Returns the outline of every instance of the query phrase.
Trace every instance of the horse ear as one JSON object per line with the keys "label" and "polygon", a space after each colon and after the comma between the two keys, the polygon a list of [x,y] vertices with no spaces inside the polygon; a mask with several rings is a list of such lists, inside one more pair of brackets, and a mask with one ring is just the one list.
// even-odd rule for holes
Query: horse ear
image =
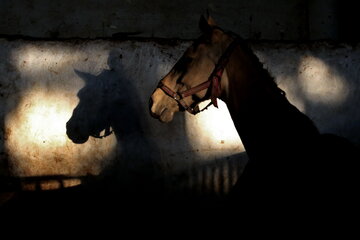
{"label": "horse ear", "polygon": [[207,33],[211,31],[213,27],[217,26],[214,19],[209,15],[209,12],[207,12],[207,16],[205,17],[202,15],[201,15],[199,23],[199,26],[202,32]]}
{"label": "horse ear", "polygon": [[207,20],[202,14],[199,21],[199,26],[200,30],[204,33],[208,33],[210,32],[212,28],[209,24]]}
{"label": "horse ear", "polygon": [[214,19],[210,16],[209,15],[207,21],[209,26],[214,27],[218,25],[216,24]]}

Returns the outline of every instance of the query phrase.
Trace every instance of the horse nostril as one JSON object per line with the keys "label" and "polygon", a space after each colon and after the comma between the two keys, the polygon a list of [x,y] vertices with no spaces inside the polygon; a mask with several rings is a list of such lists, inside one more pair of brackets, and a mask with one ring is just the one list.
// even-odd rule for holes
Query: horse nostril
{"label": "horse nostril", "polygon": [[155,113],[150,110],[150,115],[154,118],[158,119],[158,118],[161,116]]}

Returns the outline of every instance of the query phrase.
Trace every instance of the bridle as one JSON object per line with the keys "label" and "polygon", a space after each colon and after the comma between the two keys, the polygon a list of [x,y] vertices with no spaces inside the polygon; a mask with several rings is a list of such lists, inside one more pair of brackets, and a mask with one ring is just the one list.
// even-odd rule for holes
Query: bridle
{"label": "bridle", "polygon": [[[235,48],[240,42],[241,38],[236,35],[233,41],[232,41],[224,52],[219,59],[214,69],[208,79],[208,80],[196,86],[191,88],[184,91],[176,92],[172,90],[161,81],[159,83],[157,87],[163,90],[165,94],[169,96],[175,100],[183,109],[194,115],[205,110],[212,104],[218,108],[217,99],[221,94],[221,86],[220,82],[222,77],[222,75],[231,55]],[[200,110],[196,102],[196,107],[189,106],[184,100],[185,97],[191,96],[205,89],[211,89],[210,96],[211,101],[204,109]],[[208,96],[209,91],[208,93],[204,96]],[[236,34],[230,33],[234,36]]]}

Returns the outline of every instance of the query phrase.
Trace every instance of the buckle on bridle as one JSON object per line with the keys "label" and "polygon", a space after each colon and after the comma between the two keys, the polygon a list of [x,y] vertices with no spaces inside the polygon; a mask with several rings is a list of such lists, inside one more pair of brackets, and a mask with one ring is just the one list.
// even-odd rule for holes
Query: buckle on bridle
{"label": "buckle on bridle", "polygon": [[179,93],[175,93],[177,94],[174,94],[173,99],[177,101],[179,101],[181,99],[181,95]]}

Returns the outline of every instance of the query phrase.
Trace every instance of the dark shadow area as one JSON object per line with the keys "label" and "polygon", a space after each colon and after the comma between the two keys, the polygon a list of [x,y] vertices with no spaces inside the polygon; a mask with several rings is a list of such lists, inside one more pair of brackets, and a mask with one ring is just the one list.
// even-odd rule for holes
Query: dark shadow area
{"label": "dark shadow area", "polygon": [[[12,91],[14,89],[16,89],[16,80],[20,79],[20,74],[17,70],[12,64],[11,56],[12,50],[12,42],[4,42],[0,48],[0,70],[4,71],[4,74],[1,74],[0,79],[0,135],[0,178],[5,177],[11,176],[11,168],[9,160],[9,156],[4,144],[8,138],[11,133],[10,129],[6,128],[5,123],[5,119],[7,114],[13,110],[16,106],[16,102],[10,103],[8,99],[11,97]],[[0,180],[0,185],[2,184],[1,179]],[[8,77],[11,76],[11,79]]]}
{"label": "dark shadow area", "polygon": [[337,5],[339,28],[339,40],[341,41],[345,41],[355,43],[360,41],[360,32],[356,30],[353,26],[359,26],[360,22],[360,14],[359,16],[360,9],[360,5],[359,1],[356,1],[353,0],[349,1],[338,1]]}
{"label": "dark shadow area", "polygon": [[[228,194],[242,172],[247,160],[246,152],[218,159],[214,162],[193,166],[191,169],[173,174],[160,191],[151,193],[156,195],[148,197],[149,192],[140,196],[139,192],[132,191],[132,195],[128,195],[130,190],[124,191],[125,187],[119,188],[122,184],[112,175],[102,176],[67,176],[63,175],[26,177],[2,177],[0,188],[0,213],[21,216],[28,214],[37,214],[37,216],[46,216],[53,217],[73,214],[83,221],[83,217],[89,214],[96,216],[100,215],[119,214],[123,217],[134,216],[143,216],[149,214],[158,214],[176,219],[178,215],[184,217],[197,216],[202,219],[214,214],[228,214],[229,206]],[[71,181],[77,181],[74,185],[68,183]],[[147,187],[150,183],[142,182]],[[119,173],[125,172],[117,169]],[[132,187],[132,183],[126,183]],[[110,180],[115,182],[109,184]]]}
{"label": "dark shadow area", "polygon": [[[5,78],[0,76],[0,114],[4,114],[0,119],[0,177],[7,176],[9,175],[9,168],[8,155],[5,150],[4,143],[7,137],[7,129],[5,129],[5,119],[7,110],[6,103],[6,99],[8,96],[8,90],[5,88],[11,87],[9,81]],[[9,62],[11,52],[9,48],[3,47],[0,50],[0,56],[1,54],[0,61],[1,59],[0,65],[0,69],[7,71],[14,72],[15,70]]]}
{"label": "dark shadow area", "polygon": [[170,202],[174,203],[178,202],[196,208],[211,209],[215,207],[220,208],[225,208],[229,207],[229,195],[234,185],[242,173],[248,160],[247,154],[243,152],[221,158],[220,158],[210,162],[201,164],[197,164],[185,171],[174,174],[167,180],[166,185]]}

